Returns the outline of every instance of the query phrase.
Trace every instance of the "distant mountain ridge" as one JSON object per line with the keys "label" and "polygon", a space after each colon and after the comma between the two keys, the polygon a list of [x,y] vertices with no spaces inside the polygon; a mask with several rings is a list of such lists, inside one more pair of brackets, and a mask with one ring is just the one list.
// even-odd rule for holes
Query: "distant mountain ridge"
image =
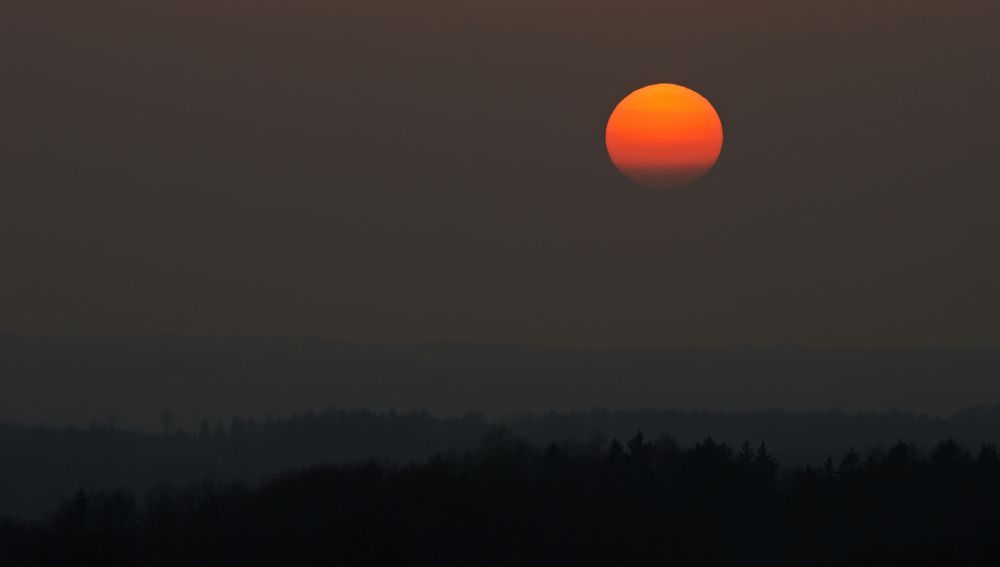
{"label": "distant mountain ridge", "polygon": [[191,428],[204,417],[287,415],[312,408],[357,407],[379,411],[426,409],[437,415],[455,415],[478,410],[495,417],[520,412],[572,411],[598,407],[614,409],[657,408],[731,410],[821,410],[837,408],[849,411],[899,410],[940,415],[1000,400],[1000,348],[967,348],[827,349],[802,347],[664,348],[599,349],[493,344],[431,343],[421,345],[381,346],[308,338],[148,336],[144,337],[38,338],[0,334],[0,421],[62,425],[112,420],[124,426],[157,430],[164,409],[171,412],[176,423]]}

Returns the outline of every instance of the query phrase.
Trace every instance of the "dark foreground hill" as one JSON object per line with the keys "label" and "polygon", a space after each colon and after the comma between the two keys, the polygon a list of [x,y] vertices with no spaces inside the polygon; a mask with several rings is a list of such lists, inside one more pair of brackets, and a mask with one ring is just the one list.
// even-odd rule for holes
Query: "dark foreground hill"
{"label": "dark foreground hill", "polygon": [[933,417],[897,412],[854,414],[836,411],[812,412],[759,411],[755,412],[720,412],[669,410],[592,410],[570,413],[525,414],[492,419],[476,413],[457,417],[436,417],[426,412],[378,413],[365,410],[329,410],[296,414],[286,418],[240,418],[204,423],[188,431],[169,424],[158,433],[137,431],[96,422],[85,428],[61,428],[0,424],[0,514],[34,518],[77,490],[100,491],[123,487],[138,491],[156,482],[184,483],[208,477],[223,481],[242,481],[252,484],[284,470],[326,463],[355,462],[372,458],[394,463],[423,462],[437,452],[470,449],[493,427],[501,424],[534,444],[623,440],[641,430],[654,437],[666,434],[686,446],[710,436],[734,446],[766,440],[773,454],[787,465],[821,464],[828,455],[844,453],[853,447],[862,452],[890,446],[902,438],[910,440],[916,450],[925,452],[938,442],[952,438],[971,447],[1000,442],[1000,407],[970,409],[948,417]]}
{"label": "dark foreground hill", "polygon": [[374,461],[360,464],[313,467],[280,475],[260,486],[210,481],[179,485],[157,484],[138,497],[128,491],[77,494],[41,523],[0,521],[0,552],[4,565],[387,565],[748,565],[775,566],[879,565],[1000,565],[1000,463],[995,446],[987,445],[970,452],[955,442],[939,443],[922,458],[906,442],[864,455],[851,451],[814,467],[780,467],[764,445],[734,448],[709,438],[686,450],[665,436],[650,442],[639,433],[626,444],[592,442],[535,447],[503,430],[494,430],[473,450],[438,455],[423,464],[391,465]]}

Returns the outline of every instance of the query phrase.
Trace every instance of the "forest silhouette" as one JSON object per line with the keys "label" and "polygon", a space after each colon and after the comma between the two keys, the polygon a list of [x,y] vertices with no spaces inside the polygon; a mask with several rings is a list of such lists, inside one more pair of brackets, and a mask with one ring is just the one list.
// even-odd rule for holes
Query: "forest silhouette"
{"label": "forest silhouette", "polygon": [[951,438],[973,448],[1000,439],[1000,407],[978,407],[942,418],[901,412],[853,414],[839,411],[799,412],[778,411],[728,412],[673,410],[589,410],[581,412],[530,414],[490,417],[476,412],[453,417],[435,416],[425,411],[405,412],[335,409],[302,412],[285,417],[236,417],[225,420],[202,420],[190,429],[176,424],[170,411],[162,411],[160,431],[139,431],[98,420],[83,428],[0,424],[0,515],[36,519],[82,488],[91,492],[125,488],[139,493],[154,483],[184,484],[206,478],[255,484],[283,471],[321,464],[349,463],[375,459],[396,463],[423,462],[439,452],[473,449],[493,427],[502,426],[536,446],[584,440],[594,437],[629,439],[638,429],[655,438],[666,432],[682,446],[691,446],[709,436],[733,446],[766,441],[772,454],[787,466],[817,465],[830,455],[844,454],[851,446],[862,452],[885,448],[903,437],[924,453],[940,441]]}
{"label": "forest silhouette", "polygon": [[588,439],[536,445],[508,429],[494,427],[471,448],[438,452],[424,461],[396,462],[375,459],[288,469],[259,484],[206,478],[195,482],[154,484],[143,490],[80,491],[39,520],[0,520],[0,553],[5,565],[314,565],[635,565],[652,563],[690,565],[997,565],[1000,559],[1000,458],[995,445],[984,444],[972,451],[951,438],[922,451],[904,441],[863,453],[852,449],[813,465],[781,466],[765,444],[733,446],[710,437],[684,448],[667,434],[650,440],[639,431],[624,443],[596,435]]}

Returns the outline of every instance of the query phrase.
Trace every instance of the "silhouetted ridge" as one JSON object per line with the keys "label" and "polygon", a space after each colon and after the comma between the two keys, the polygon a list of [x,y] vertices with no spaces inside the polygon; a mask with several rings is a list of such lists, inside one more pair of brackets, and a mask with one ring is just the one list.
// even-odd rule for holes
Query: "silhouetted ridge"
{"label": "silhouetted ridge", "polygon": [[904,441],[862,455],[853,450],[826,458],[821,466],[780,466],[765,444],[733,446],[709,437],[685,449],[667,435],[649,439],[640,431],[624,442],[599,439],[537,446],[503,428],[490,430],[474,449],[436,454],[423,464],[392,464],[376,460],[291,470],[254,487],[245,483],[212,481],[151,485],[139,499],[128,491],[78,492],[41,523],[0,522],[0,555],[7,565],[272,565],[276,564],[395,565],[759,565],[763,566],[890,565],[996,565],[1000,558],[1000,466],[996,445],[984,445],[973,451],[950,439],[923,453]]}
{"label": "silhouetted ridge", "polygon": [[818,466],[830,455],[846,453],[852,446],[865,453],[871,448],[888,447],[903,437],[923,451],[950,437],[971,447],[1000,441],[1000,407],[982,407],[944,418],[897,412],[854,414],[836,411],[794,413],[785,411],[723,412],[673,410],[593,410],[567,413],[526,414],[492,419],[475,413],[454,417],[437,417],[425,412],[380,412],[332,409],[319,412],[305,412],[282,418],[237,417],[225,420],[202,420],[192,428],[177,427],[169,411],[162,412],[158,434],[123,429],[114,420],[91,423],[88,427],[51,428],[0,423],[0,514],[35,516],[82,487],[91,492],[125,487],[139,491],[156,482],[184,483],[211,476],[222,481],[240,480],[253,483],[279,471],[323,463],[353,462],[373,458],[395,462],[424,461],[437,452],[472,448],[494,425],[502,425],[534,444],[616,438],[626,440],[639,429],[652,439],[666,433],[685,447],[701,441],[708,435],[737,448],[746,440],[768,443],[768,451],[785,464]]}

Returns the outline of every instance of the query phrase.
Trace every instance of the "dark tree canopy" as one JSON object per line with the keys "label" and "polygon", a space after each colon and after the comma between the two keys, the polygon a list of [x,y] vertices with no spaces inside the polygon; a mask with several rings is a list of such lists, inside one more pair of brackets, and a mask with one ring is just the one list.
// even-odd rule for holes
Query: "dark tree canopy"
{"label": "dark tree canopy", "polygon": [[996,565],[1000,559],[1000,465],[993,445],[984,445],[975,455],[955,440],[942,441],[924,454],[902,440],[886,450],[832,456],[821,466],[780,466],[764,444],[737,449],[710,437],[684,450],[666,435],[651,441],[638,432],[626,444],[598,439],[535,446],[506,428],[493,428],[472,449],[439,453],[421,463],[397,464],[374,460],[292,469],[258,485],[210,480],[150,485],[139,497],[129,491],[79,492],[38,522],[4,520],[0,525],[0,553],[5,565],[328,565],[627,565],[650,564],[701,565]]}

